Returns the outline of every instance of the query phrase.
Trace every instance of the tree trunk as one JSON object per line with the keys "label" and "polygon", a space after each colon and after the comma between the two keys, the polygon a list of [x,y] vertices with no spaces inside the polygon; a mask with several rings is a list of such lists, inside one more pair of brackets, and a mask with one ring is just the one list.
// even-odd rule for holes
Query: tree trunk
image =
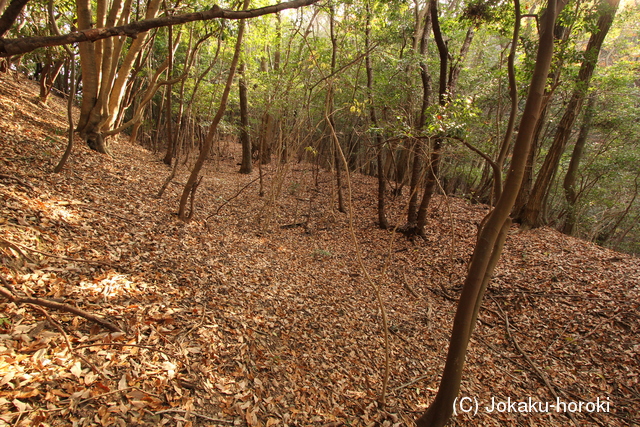
{"label": "tree trunk", "polygon": [[520,219],[523,227],[538,227],[544,224],[543,214],[544,205],[548,195],[553,177],[557,170],[560,160],[572,131],[574,123],[582,108],[597,61],[602,44],[610,28],[618,6],[619,0],[602,0],[599,10],[599,16],[596,28],[590,37],[576,83],[576,87],[566,108],[565,112],[558,125],[553,142],[539,172],[527,204]]}
{"label": "tree trunk", "polygon": [[[334,147],[333,152],[333,162],[335,167],[338,202],[338,211],[343,213],[346,212],[344,201],[342,186],[341,166],[342,164],[339,157],[339,151],[338,147]],[[331,75],[335,72],[337,51],[337,39],[335,33],[335,10],[333,5],[330,5],[330,36],[332,48],[332,52],[330,70]],[[330,82],[327,94],[327,112],[329,124],[328,129],[336,129],[334,115],[334,92],[333,83]],[[339,144],[340,143],[337,137],[335,139],[335,144]],[[330,141],[334,140],[330,135]]]}
{"label": "tree trunk", "polygon": [[[235,49],[226,83],[217,112],[208,130],[207,135],[201,149],[198,157],[185,186],[179,202],[178,217],[184,221],[188,221],[194,214],[193,202],[195,198],[195,192],[199,181],[198,176],[210,152],[217,129],[226,109],[228,99],[236,69],[240,56],[244,31],[244,20],[240,20]],[[188,199],[191,198],[191,209],[189,213],[186,211]],[[250,0],[244,0],[243,10],[247,9]]]}
{"label": "tree trunk", "polygon": [[365,64],[367,79],[367,93],[370,105],[369,112],[371,123],[374,129],[375,149],[376,154],[378,190],[377,194],[378,222],[378,226],[382,229],[389,229],[386,213],[385,199],[386,195],[386,182],[383,153],[383,139],[378,129],[379,128],[374,101],[373,90],[373,74],[370,51],[371,13],[371,5],[367,1],[366,7],[365,42]]}
{"label": "tree trunk", "polygon": [[[420,56],[420,72],[422,87],[422,102],[418,122],[416,126],[418,133],[424,128],[427,110],[431,103],[431,78],[426,60],[429,35],[431,31],[432,19],[432,14],[427,5],[423,18],[423,22],[420,22],[419,28],[420,34],[419,40],[414,40],[414,49],[417,50]],[[401,230],[406,233],[414,233],[416,227],[418,216],[418,189],[422,178],[423,150],[423,143],[421,138],[416,138],[412,146],[413,162],[411,171],[410,188],[410,197],[408,206],[407,223]],[[417,13],[417,17],[421,17],[421,13]]]}
{"label": "tree trunk", "polygon": [[[173,86],[170,82],[166,88],[166,118],[167,140],[167,148],[165,156],[163,159],[163,163],[170,166],[174,156],[175,146],[175,140],[172,130],[172,90]],[[168,47],[168,55],[169,65],[167,71],[167,79],[171,80],[173,65],[173,50],[171,47],[173,43],[173,36],[172,25],[168,29],[168,38],[169,42]]]}
{"label": "tree trunk", "polygon": [[559,11],[564,5],[554,0],[550,0],[547,8],[540,20],[540,39],[535,66],[518,136],[515,143],[511,167],[506,179],[504,190],[494,209],[486,219],[486,224],[481,228],[457,308],[448,352],[444,370],[436,397],[423,416],[417,420],[417,427],[443,427],[453,412],[453,406],[459,390],[468,344],[474,328],[484,292],[502,251],[504,241],[511,222],[509,216],[519,190],[534,130],[539,117],[547,78],[553,54],[554,46],[553,27]]}
{"label": "tree trunk", "polygon": [[[432,140],[430,158],[424,192],[417,214],[414,232],[419,235],[424,235],[424,228],[426,224],[428,207],[435,189],[441,156],[442,140],[442,136],[438,136]],[[429,3],[431,20],[434,36],[438,50],[440,59],[439,76],[439,104],[442,108],[450,101],[448,90],[453,88],[447,80],[448,57],[449,53],[448,48],[443,38],[439,22],[437,4],[437,0],[431,0]],[[461,56],[465,54],[469,47],[473,33],[469,31],[461,52]]]}
{"label": "tree trunk", "polygon": [[246,174],[250,174],[252,171],[252,150],[250,138],[248,130],[248,112],[247,89],[245,74],[245,65],[244,61],[240,63],[239,70],[239,92],[240,114],[240,139],[242,146],[242,158],[241,167],[239,173]]}
{"label": "tree trunk", "polygon": [[563,227],[563,234],[573,235],[576,223],[577,214],[576,209],[579,194],[576,190],[575,186],[577,179],[579,166],[583,155],[586,142],[591,126],[593,115],[596,96],[594,95],[589,98],[585,111],[581,128],[573,150],[571,158],[563,184],[566,200],[568,204],[567,215]]}
{"label": "tree trunk", "polygon": [[502,141],[496,162],[497,169],[499,170],[499,175],[492,174],[488,174],[488,178],[494,176],[493,183],[493,196],[491,202],[495,203],[500,196],[502,188],[502,172],[506,158],[509,152],[514,132],[518,106],[518,95],[515,71],[515,57],[520,34],[521,18],[520,4],[519,0],[514,0],[515,10],[515,19],[510,51],[507,61],[510,103],[510,113],[508,122],[504,137]]}

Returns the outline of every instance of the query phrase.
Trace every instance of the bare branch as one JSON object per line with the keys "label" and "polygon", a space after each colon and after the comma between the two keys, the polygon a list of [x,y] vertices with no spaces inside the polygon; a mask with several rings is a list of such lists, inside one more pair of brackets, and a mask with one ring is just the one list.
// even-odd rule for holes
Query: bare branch
{"label": "bare branch", "polygon": [[206,11],[189,13],[143,20],[117,27],[88,29],[59,36],[33,37],[27,37],[16,39],[0,39],[0,58],[29,52],[41,47],[63,45],[79,42],[94,41],[116,36],[127,36],[135,38],[137,34],[156,28],[182,24],[195,21],[203,21],[219,18],[233,20],[252,18],[274,13],[287,9],[298,8],[316,3],[320,0],[295,0],[264,7],[242,11],[223,9],[216,5]]}

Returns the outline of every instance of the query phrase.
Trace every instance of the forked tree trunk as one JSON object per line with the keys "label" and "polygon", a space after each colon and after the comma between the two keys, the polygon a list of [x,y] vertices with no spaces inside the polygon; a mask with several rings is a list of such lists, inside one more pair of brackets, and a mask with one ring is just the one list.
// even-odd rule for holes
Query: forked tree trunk
{"label": "forked tree trunk", "polygon": [[[427,166],[427,176],[423,196],[417,213],[413,233],[420,235],[424,235],[424,228],[426,224],[428,206],[434,192],[438,173],[441,154],[442,138],[439,136],[433,139],[433,143],[430,142],[431,147],[429,164]],[[447,73],[449,50],[443,38],[439,22],[437,4],[437,0],[431,0],[429,3],[431,22],[435,41],[438,49],[440,61],[439,72],[439,105],[443,107],[447,104],[449,99],[448,90]],[[463,49],[468,49],[471,40],[463,45]]]}
{"label": "forked tree trunk", "polygon": [[50,59],[48,59],[46,64],[42,71],[41,75],[40,84],[40,93],[39,98],[41,103],[46,104],[47,101],[52,89],[54,82],[58,75],[64,63],[64,60],[58,60],[54,62]]}
{"label": "forked tree trunk", "polygon": [[470,264],[456,311],[445,367],[436,397],[423,416],[417,420],[417,427],[443,427],[452,415],[454,403],[459,391],[468,344],[474,329],[484,292],[503,249],[503,245],[511,222],[509,216],[520,187],[534,130],[539,117],[546,81],[553,55],[554,45],[553,29],[556,18],[564,3],[549,0],[548,6],[540,20],[540,39],[535,66],[518,136],[516,140],[510,170],[506,179],[504,189],[494,209],[488,214],[485,225],[481,228]]}
{"label": "forked tree trunk", "polygon": [[[226,83],[217,112],[207,132],[207,135],[202,146],[198,157],[183,190],[179,203],[178,216],[182,221],[188,221],[194,215],[193,204],[195,193],[199,180],[198,176],[210,152],[217,129],[226,109],[228,99],[236,69],[240,56],[244,31],[244,20],[240,20],[235,49]],[[244,0],[243,10],[247,9],[250,0]],[[191,197],[191,210],[187,214],[187,204]]]}
{"label": "forked tree trunk", "polygon": [[[134,61],[144,46],[149,32],[143,31],[132,42],[119,68],[117,63],[125,40],[118,38],[111,38],[94,43],[84,42],[79,43],[83,86],[83,94],[80,117],[77,128],[80,135],[92,149],[102,153],[109,153],[105,136],[117,120]],[[99,9],[96,18],[96,24],[98,28],[106,26],[111,27],[117,24],[124,25],[128,20],[132,0],[126,0],[124,4],[120,1],[114,2],[106,17],[104,8],[105,2],[98,2]],[[90,3],[86,0],[77,1],[78,25],[79,30],[92,28],[92,15]],[[159,8],[160,0],[151,0],[148,5],[145,17],[149,19],[155,17]]]}
{"label": "forked tree trunk", "polygon": [[[419,22],[420,37],[415,37],[414,44],[414,48],[420,56],[420,74],[422,86],[422,99],[420,112],[416,128],[419,133],[424,128],[427,110],[431,103],[431,77],[428,70],[427,57],[428,38],[431,31],[432,19],[432,14],[428,3],[425,12],[419,12],[415,15],[420,18],[422,14],[423,22]],[[407,215],[407,224],[401,228],[404,233],[411,233],[415,231],[418,217],[418,201],[419,193],[418,189],[422,178],[423,160],[423,142],[421,138],[418,138],[413,141],[412,147],[413,161],[411,170],[410,187],[410,196]]]}

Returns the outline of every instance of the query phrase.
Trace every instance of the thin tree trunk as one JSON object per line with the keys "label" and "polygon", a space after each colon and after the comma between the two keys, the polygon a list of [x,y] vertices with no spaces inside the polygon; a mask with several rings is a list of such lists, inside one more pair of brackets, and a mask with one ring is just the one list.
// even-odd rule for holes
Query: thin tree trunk
{"label": "thin tree trunk", "polygon": [[[514,0],[515,16],[514,28],[511,43],[510,52],[508,57],[507,64],[509,87],[509,94],[511,103],[508,123],[496,162],[496,165],[500,172],[497,176],[500,180],[493,179],[493,198],[492,202],[495,203],[500,196],[502,188],[502,170],[511,145],[514,131],[518,105],[518,98],[517,85],[515,73],[515,58],[519,37],[521,22],[521,17],[520,4],[519,0]],[[496,174],[488,174],[489,178]]]}
{"label": "thin tree trunk", "polygon": [[[341,175],[342,165],[340,161],[338,147],[335,147],[333,151],[333,160],[335,168],[338,200],[338,211],[343,213],[346,212],[344,201],[342,185],[342,177]],[[330,36],[332,47],[331,66],[330,71],[332,75],[335,72],[337,51],[337,39],[335,33],[335,13],[334,6],[330,4]],[[330,83],[327,95],[327,113],[330,129],[336,129],[334,115],[334,92],[333,83]],[[339,144],[338,138],[335,138],[335,144]],[[333,141],[332,137],[329,141]]]}
{"label": "thin tree trunk", "polygon": [[[414,233],[422,236],[425,232],[424,229],[426,224],[428,207],[435,189],[441,156],[441,151],[443,139],[442,136],[436,136],[433,140],[427,172],[424,191],[417,214]],[[437,0],[431,0],[429,3],[432,27],[435,41],[438,49],[440,61],[439,73],[439,95],[438,100],[441,107],[446,106],[450,99],[448,91],[453,89],[452,82],[447,80],[447,74],[449,51],[443,37],[439,23],[437,4]],[[467,37],[461,51],[461,62],[469,47],[474,32],[468,32]],[[458,72],[452,73],[457,76]]]}
{"label": "thin tree trunk", "polygon": [[[242,40],[244,32],[244,20],[240,20],[239,27],[235,49],[226,83],[217,112],[209,128],[204,142],[199,155],[188,179],[179,202],[178,217],[184,221],[188,221],[194,215],[193,203],[195,196],[195,190],[200,182],[198,176],[210,152],[217,129],[226,109],[228,99],[242,47]],[[191,196],[192,208],[188,214],[186,211],[187,203]],[[244,0],[243,10],[247,9],[250,0]]]}
{"label": "thin tree trunk", "polygon": [[423,416],[417,420],[417,427],[443,427],[451,417],[455,400],[458,394],[468,345],[473,332],[483,295],[501,253],[510,223],[509,215],[519,191],[534,130],[539,117],[547,78],[552,60],[554,47],[553,27],[559,11],[564,5],[554,0],[550,0],[547,8],[540,20],[540,39],[535,66],[518,136],[515,143],[511,167],[506,179],[504,190],[494,209],[486,219],[486,224],[481,228],[457,308],[448,352],[444,370],[436,397]]}
{"label": "thin tree trunk", "polygon": [[[167,148],[165,156],[163,159],[163,163],[170,166],[174,156],[175,144],[175,138],[173,137],[172,126],[172,91],[173,85],[169,83],[166,89],[166,114],[167,144]],[[167,80],[171,80],[173,65],[173,50],[171,47],[173,43],[173,28],[171,25],[168,29],[168,36],[169,44],[168,55],[169,65],[167,71]]]}
{"label": "thin tree trunk", "polygon": [[595,95],[589,98],[585,111],[582,124],[572,154],[571,158],[563,184],[564,193],[568,205],[567,214],[562,230],[564,234],[573,235],[575,228],[577,215],[576,206],[578,199],[578,193],[575,188],[580,163],[583,156],[585,144],[590,130],[593,116],[595,100]]}
{"label": "thin tree trunk", "polygon": [[373,90],[373,74],[371,61],[370,48],[371,16],[370,3],[366,2],[366,9],[365,40],[365,64],[367,79],[367,93],[370,105],[369,110],[371,123],[375,131],[375,147],[377,166],[378,191],[377,195],[378,207],[378,224],[381,229],[388,229],[389,226],[386,214],[385,200],[386,194],[386,181],[383,154],[383,139],[378,129],[379,128],[374,101]]}
{"label": "thin tree trunk", "polygon": [[74,129],[73,114],[73,106],[75,95],[75,55],[69,50],[70,55],[69,56],[70,78],[71,86],[69,89],[69,94],[67,100],[67,114],[69,126],[68,135],[68,142],[64,153],[59,162],[54,169],[54,173],[58,173],[61,172],[69,158],[73,148]]}
{"label": "thin tree trunk", "polygon": [[252,150],[249,132],[248,131],[248,111],[247,88],[245,76],[245,72],[246,68],[243,60],[239,67],[239,92],[240,114],[240,139],[242,146],[242,158],[241,167],[239,173],[246,174],[250,174],[252,171]]}

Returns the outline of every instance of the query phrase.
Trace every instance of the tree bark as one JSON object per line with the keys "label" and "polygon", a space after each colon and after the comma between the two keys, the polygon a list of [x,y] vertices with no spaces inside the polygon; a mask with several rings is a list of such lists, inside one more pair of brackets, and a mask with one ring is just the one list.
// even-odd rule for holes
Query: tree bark
{"label": "tree bark", "polygon": [[29,0],[12,0],[0,18],[0,38],[4,37],[22,11],[22,10]]}
{"label": "tree bark", "polygon": [[534,129],[539,117],[545,86],[553,55],[554,42],[553,27],[559,11],[565,4],[550,0],[547,8],[540,20],[540,40],[535,66],[518,136],[515,143],[511,167],[506,179],[504,190],[495,207],[486,219],[486,224],[481,228],[457,308],[445,367],[436,397],[423,416],[417,420],[417,427],[443,427],[453,412],[453,405],[459,390],[468,344],[473,332],[482,298],[502,250],[502,246],[510,224],[509,215],[517,196],[522,179]]}
{"label": "tree bark", "polygon": [[239,173],[246,174],[250,174],[252,171],[252,150],[249,132],[248,131],[248,112],[247,89],[245,74],[245,65],[244,61],[240,63],[239,70],[239,92],[240,114],[240,139],[242,147],[242,158],[241,167]]}

